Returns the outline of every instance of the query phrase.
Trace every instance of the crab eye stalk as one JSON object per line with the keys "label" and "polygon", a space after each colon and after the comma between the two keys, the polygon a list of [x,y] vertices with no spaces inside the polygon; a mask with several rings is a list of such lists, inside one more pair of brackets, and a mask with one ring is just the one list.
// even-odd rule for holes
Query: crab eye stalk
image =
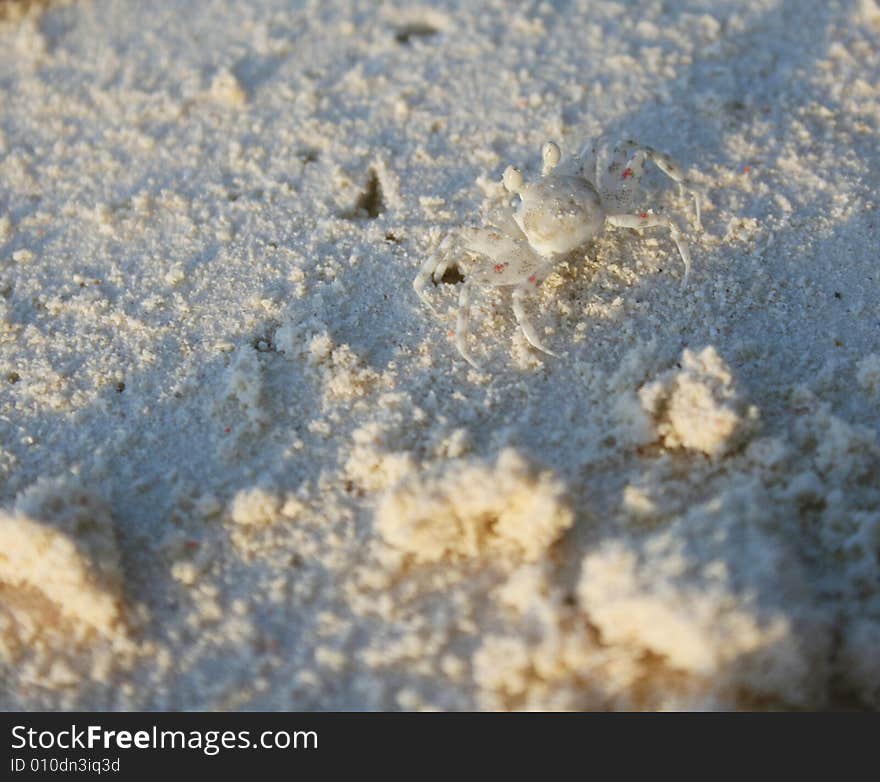
{"label": "crab eye stalk", "polygon": [[558,145],[551,141],[543,143],[541,152],[542,156],[542,175],[545,176],[557,166],[561,157],[561,153]]}
{"label": "crab eye stalk", "polygon": [[522,190],[524,183],[523,175],[519,170],[512,166],[508,166],[503,175],[503,185],[509,192],[516,193],[520,192]]}

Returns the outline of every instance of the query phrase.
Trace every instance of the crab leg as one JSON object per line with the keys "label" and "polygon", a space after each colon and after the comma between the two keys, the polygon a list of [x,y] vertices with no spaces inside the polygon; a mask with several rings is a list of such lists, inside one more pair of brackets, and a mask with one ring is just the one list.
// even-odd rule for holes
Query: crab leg
{"label": "crab leg", "polygon": [[682,283],[682,288],[686,288],[691,265],[691,259],[688,245],[680,230],[674,221],[664,215],[649,213],[642,213],[637,215],[631,214],[617,214],[607,215],[606,219],[609,224],[618,227],[633,228],[638,229],[654,227],[664,227],[668,229],[681,257],[685,267],[685,271]]}
{"label": "crab leg", "polygon": [[461,287],[457,317],[456,330],[456,347],[463,358],[472,366],[476,369],[480,369],[479,365],[473,357],[468,348],[467,343],[467,339],[469,335],[469,325],[471,301],[471,281],[466,281]]}
{"label": "crab leg", "polygon": [[413,287],[421,302],[426,305],[434,312],[434,307],[427,296],[425,289],[435,270],[438,266],[437,254],[432,254],[422,265],[416,277],[413,282]]}
{"label": "crab leg", "polygon": [[552,263],[547,263],[531,274],[514,288],[512,296],[513,311],[518,324],[528,342],[536,349],[554,357],[560,358],[561,356],[548,348],[542,341],[526,312],[524,305],[525,298],[534,294],[541,283],[552,268]]}
{"label": "crab leg", "polygon": [[697,226],[702,230],[700,191],[697,185],[687,178],[682,169],[670,156],[651,147],[640,145],[636,141],[629,140],[618,145],[614,150],[611,163],[601,171],[601,188],[604,200],[622,209],[627,208],[632,196],[636,189],[643,173],[645,162],[650,159],[658,168],[678,185],[680,192],[686,192],[694,197]]}
{"label": "crab leg", "polygon": [[432,312],[437,313],[427,296],[425,292],[428,283],[432,278],[436,281],[441,278],[452,262],[451,253],[454,242],[454,237],[450,235],[443,239],[437,249],[422,265],[413,283],[413,287],[423,304],[427,305]]}

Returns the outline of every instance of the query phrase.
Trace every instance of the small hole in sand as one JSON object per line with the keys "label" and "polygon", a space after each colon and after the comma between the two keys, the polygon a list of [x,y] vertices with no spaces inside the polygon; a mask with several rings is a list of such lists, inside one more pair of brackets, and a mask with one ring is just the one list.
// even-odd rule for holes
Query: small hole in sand
{"label": "small hole in sand", "polygon": [[406,45],[414,38],[428,38],[437,35],[440,31],[431,25],[424,22],[414,22],[396,28],[394,39],[399,43]]}
{"label": "small hole in sand", "polygon": [[453,266],[446,269],[442,277],[440,282],[444,284],[458,284],[463,282],[465,278],[457,267]]}
{"label": "small hole in sand", "polygon": [[279,324],[275,323],[269,323],[266,327],[263,333],[254,336],[250,341],[251,346],[259,352],[263,353],[276,352],[275,335]]}
{"label": "small hole in sand", "polygon": [[378,176],[375,171],[371,169],[364,191],[358,197],[354,207],[351,213],[344,215],[350,219],[357,219],[361,218],[376,219],[385,209],[381,185]]}

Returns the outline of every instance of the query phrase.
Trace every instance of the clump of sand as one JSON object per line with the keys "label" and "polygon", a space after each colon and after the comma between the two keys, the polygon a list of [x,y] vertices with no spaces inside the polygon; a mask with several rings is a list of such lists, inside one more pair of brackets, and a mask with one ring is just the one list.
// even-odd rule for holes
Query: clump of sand
{"label": "clump of sand", "polygon": [[258,526],[275,522],[279,517],[280,513],[281,501],[275,494],[260,487],[255,487],[239,491],[232,500],[230,514],[232,521],[239,525],[252,526]]}
{"label": "clump of sand", "polygon": [[685,349],[682,354],[679,369],[668,370],[639,390],[639,397],[643,408],[653,419],[656,433],[663,445],[670,449],[679,447],[702,452],[711,457],[720,456],[738,444],[754,428],[758,415],[757,408],[749,404],[735,386],[732,373],[712,345],[699,352]]}
{"label": "clump of sand", "polygon": [[19,681],[41,680],[53,687],[76,684],[81,678],[105,678],[121,657],[131,651],[127,636],[122,572],[113,519],[105,502],[69,478],[39,480],[19,496],[12,512],[0,512],[0,657],[5,665],[14,666]]}
{"label": "clump of sand", "polygon": [[[758,510],[733,494],[721,498],[726,507],[699,507],[674,524],[648,537],[638,549],[621,541],[608,541],[584,558],[578,592],[580,603],[599,633],[603,645],[657,656],[670,668],[704,684],[704,698],[718,701],[725,693],[730,703],[737,691],[756,699],[766,698],[806,707],[820,700],[831,636],[829,623],[810,607],[810,592],[804,572],[792,550],[757,527],[758,521],[747,516]],[[739,555],[750,563],[747,575],[737,572],[730,561]]]}
{"label": "clump of sand", "polygon": [[567,500],[564,485],[549,472],[538,471],[513,449],[503,449],[494,464],[476,461],[454,462],[439,470],[433,470],[407,478],[384,495],[379,504],[376,516],[377,529],[387,543],[411,555],[415,561],[432,562],[446,558],[473,557],[497,551],[514,552],[527,560],[538,559],[572,525],[573,513]]}

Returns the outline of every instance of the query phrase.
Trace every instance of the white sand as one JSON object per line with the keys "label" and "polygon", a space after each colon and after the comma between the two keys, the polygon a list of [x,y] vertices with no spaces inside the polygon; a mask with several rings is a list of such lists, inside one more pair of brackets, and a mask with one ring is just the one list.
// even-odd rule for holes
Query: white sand
{"label": "white sand", "polygon": [[[301,709],[630,709],[879,707],[880,699],[880,229],[880,9],[874,0],[790,0],[623,2],[377,4],[373,2],[76,2],[5,7],[0,33],[0,702],[2,708]],[[608,231],[558,265],[533,308],[542,338],[565,358],[533,352],[515,328],[508,291],[477,295],[473,348],[485,369],[473,371],[454,350],[456,285],[430,288],[440,318],[421,306],[410,285],[421,262],[450,230],[476,223],[510,162],[535,177],[541,142],[552,138],[568,151],[600,132],[612,140],[631,136],[673,155],[707,191],[703,234],[696,231],[687,202],[656,172],[645,178],[644,205],[675,215],[687,229],[694,260],[689,289],[680,290],[681,262],[664,232]]]}

